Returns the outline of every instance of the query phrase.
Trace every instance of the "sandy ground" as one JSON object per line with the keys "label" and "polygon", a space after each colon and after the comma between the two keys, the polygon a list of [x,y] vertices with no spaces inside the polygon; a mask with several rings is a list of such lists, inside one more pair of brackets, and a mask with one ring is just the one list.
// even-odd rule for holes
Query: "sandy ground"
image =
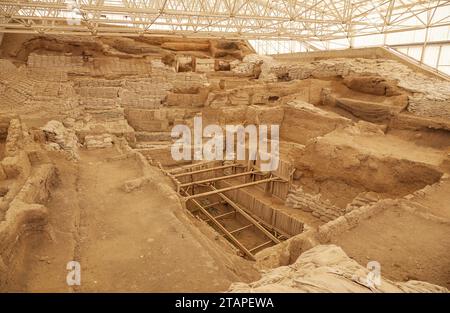
{"label": "sandy ground", "polygon": [[432,186],[429,192],[425,194],[415,196],[411,200],[423,206],[422,210],[439,217],[450,220],[450,181],[447,180]]}
{"label": "sandy ground", "polygon": [[[140,171],[136,162],[130,159],[109,162],[104,159],[114,154],[113,151],[98,151],[82,152],[78,169],[66,161],[60,159],[56,161],[61,176],[61,184],[55,191],[51,200],[47,205],[50,211],[50,235],[40,233],[28,236],[20,246],[18,259],[25,260],[14,267],[8,287],[10,291],[161,291],[225,291],[232,281],[244,280],[232,271],[249,270],[249,277],[255,278],[256,272],[251,272],[249,263],[239,258],[239,270],[224,262],[227,258],[214,250],[192,224],[181,220],[173,214],[179,208],[176,203],[155,192],[150,186],[126,194],[121,188],[125,180],[140,177]],[[71,289],[66,285],[66,263],[73,260],[80,261],[82,286]]]}
{"label": "sandy ground", "polygon": [[436,149],[429,147],[420,146],[413,142],[394,135],[388,134],[384,136],[355,136],[343,131],[335,131],[327,135],[326,138],[336,145],[342,144],[356,147],[367,153],[375,155],[387,156],[398,159],[424,163],[425,164],[439,166],[447,155],[441,150]]}
{"label": "sandy ground", "polygon": [[421,280],[450,288],[450,225],[435,222],[397,208],[387,208],[384,212],[363,222],[355,228],[339,237],[334,243],[342,247],[349,256],[364,265],[373,260],[380,262],[382,275],[387,278],[398,281]]}

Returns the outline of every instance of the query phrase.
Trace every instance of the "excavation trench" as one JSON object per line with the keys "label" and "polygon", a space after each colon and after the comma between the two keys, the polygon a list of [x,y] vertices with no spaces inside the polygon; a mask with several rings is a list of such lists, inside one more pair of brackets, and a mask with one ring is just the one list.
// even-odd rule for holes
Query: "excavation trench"
{"label": "excavation trench", "polygon": [[176,185],[177,191],[189,213],[195,217],[208,224],[221,236],[228,240],[237,250],[239,254],[254,261],[254,255],[259,252],[303,231],[303,222],[292,217],[273,207],[270,202],[266,203],[260,200],[257,195],[251,193],[250,190],[260,188],[268,197],[281,190],[288,190],[289,182],[271,173],[260,172],[257,168],[235,162],[227,163],[217,161],[188,165],[168,170],[162,169],[169,175]]}
{"label": "excavation trench", "polygon": [[236,245],[237,244],[230,239],[230,235],[234,237],[242,246],[244,249],[250,253],[244,256],[252,258],[252,255],[265,248],[277,244],[269,238],[251,222],[227,203],[219,202],[221,198],[211,196],[195,202],[200,204],[206,211],[201,210],[193,201],[188,201],[188,209],[194,216],[207,223],[218,233],[229,241],[231,244]]}

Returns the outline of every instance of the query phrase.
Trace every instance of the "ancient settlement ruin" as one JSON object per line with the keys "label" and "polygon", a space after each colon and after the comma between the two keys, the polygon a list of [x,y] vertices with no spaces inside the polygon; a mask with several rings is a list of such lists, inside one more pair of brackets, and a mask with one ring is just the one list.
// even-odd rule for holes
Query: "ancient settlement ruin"
{"label": "ancient settlement ruin", "polygon": [[[331,52],[316,52],[270,56],[257,55],[247,41],[239,40],[156,37],[124,37],[5,34],[0,47],[0,287],[2,291],[54,291],[58,292],[139,291],[409,292],[446,292],[450,285],[450,81],[381,48],[353,49]],[[193,126],[194,119],[201,117],[203,125],[257,125],[279,125],[279,157],[274,170],[263,170],[261,156],[218,160],[174,160],[171,149],[177,139],[171,134],[175,125]],[[81,285],[67,285],[67,263],[73,261],[81,264]],[[375,282],[368,279],[377,265],[382,277]],[[270,135],[265,143],[273,145]]]}

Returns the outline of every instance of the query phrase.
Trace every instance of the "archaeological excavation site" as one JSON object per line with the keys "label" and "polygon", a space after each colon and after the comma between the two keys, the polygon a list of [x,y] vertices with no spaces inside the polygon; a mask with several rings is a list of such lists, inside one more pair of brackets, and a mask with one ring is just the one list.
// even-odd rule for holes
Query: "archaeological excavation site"
{"label": "archaeological excavation site", "polygon": [[[245,23],[249,37],[233,29],[229,36],[209,30],[220,18],[219,12],[202,31],[207,17],[188,20],[197,26],[171,16],[179,7],[160,12],[153,22],[156,26],[171,22],[174,30],[133,32],[136,27],[108,23],[123,12],[117,1],[102,1],[106,14],[94,8],[91,16],[88,1],[78,1],[82,18],[79,26],[56,19],[56,15],[40,20],[33,17],[38,11],[65,12],[61,8],[36,4],[33,12],[27,10],[26,0],[23,5],[1,4],[0,45],[0,292],[9,292],[333,292],[419,292],[446,293],[450,287],[450,78],[442,69],[450,67],[450,30],[446,25],[447,41],[433,41],[426,28],[429,43],[418,46],[425,51],[439,51],[436,69],[388,45],[321,49],[304,38],[299,52],[262,50],[255,42],[269,26],[256,30]],[[386,1],[391,9],[379,7],[393,21],[399,1]],[[307,36],[286,26],[285,36]],[[362,24],[354,11],[350,18],[357,30]],[[138,23],[139,10],[129,6],[131,18]],[[249,22],[237,12],[229,20]],[[226,1],[244,3],[261,6],[263,1]],[[348,1],[322,1],[336,3],[335,10],[348,10],[338,5]],[[281,1],[274,1],[271,10],[281,10]],[[416,12],[415,1],[411,1],[409,11]]]}

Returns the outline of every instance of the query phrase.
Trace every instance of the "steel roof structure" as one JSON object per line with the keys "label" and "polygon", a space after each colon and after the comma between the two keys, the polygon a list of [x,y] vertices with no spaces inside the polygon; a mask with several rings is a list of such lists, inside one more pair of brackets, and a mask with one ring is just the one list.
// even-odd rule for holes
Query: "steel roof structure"
{"label": "steel roof structure", "polygon": [[155,34],[246,39],[263,39],[326,40],[348,38],[373,34],[381,34],[450,25],[450,1],[436,0],[417,1],[407,0],[314,0],[297,1],[293,0],[16,0],[0,0],[1,32],[68,34],[66,33],[105,35],[130,35]]}
{"label": "steel roof structure", "polygon": [[[331,49],[370,45],[371,36],[377,36],[375,45],[396,47],[400,51],[411,56],[421,62],[426,61],[425,47],[429,46],[436,50],[437,60],[432,59],[431,66],[444,69],[450,73],[450,64],[446,64],[446,59],[450,59],[450,0],[14,0],[0,0],[0,33],[70,34],[116,36],[178,36],[212,38],[245,39],[258,46],[256,50],[263,53],[269,53]],[[436,33],[445,33],[436,40]]]}

